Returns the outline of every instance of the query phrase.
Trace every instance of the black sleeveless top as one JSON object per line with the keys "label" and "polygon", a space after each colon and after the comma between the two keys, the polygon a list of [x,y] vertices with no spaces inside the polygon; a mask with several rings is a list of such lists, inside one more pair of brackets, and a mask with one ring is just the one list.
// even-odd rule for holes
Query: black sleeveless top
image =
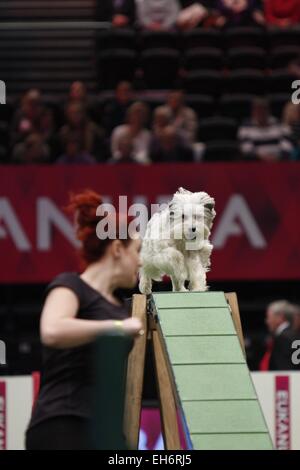
{"label": "black sleeveless top", "polygon": [[[91,389],[93,382],[92,366],[93,362],[93,342],[82,346],[65,349],[57,349],[43,346],[43,369],[41,375],[41,383],[39,395],[34,407],[28,429],[47,419],[57,416],[75,416],[89,419],[91,415],[90,404]],[[113,305],[79,277],[78,273],[63,273],[56,277],[47,287],[46,294],[56,287],[67,287],[75,293],[79,301],[79,308],[76,317],[80,319],[91,320],[106,320],[111,319],[122,320],[129,317],[129,306],[124,304],[120,306]]]}

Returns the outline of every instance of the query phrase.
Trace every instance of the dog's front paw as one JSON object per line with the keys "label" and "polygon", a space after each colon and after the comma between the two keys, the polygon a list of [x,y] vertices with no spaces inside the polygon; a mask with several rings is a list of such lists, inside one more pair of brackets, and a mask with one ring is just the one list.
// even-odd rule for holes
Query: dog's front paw
{"label": "dog's front paw", "polygon": [[204,292],[208,290],[208,288],[206,284],[191,284],[189,290],[192,291]]}

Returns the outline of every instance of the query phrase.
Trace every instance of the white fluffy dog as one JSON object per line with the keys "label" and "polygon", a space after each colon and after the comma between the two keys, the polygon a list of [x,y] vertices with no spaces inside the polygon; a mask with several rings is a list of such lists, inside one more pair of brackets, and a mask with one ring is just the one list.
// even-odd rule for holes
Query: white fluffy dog
{"label": "white fluffy dog", "polygon": [[209,240],[210,232],[215,215],[214,204],[214,199],[204,192],[193,193],[180,187],[166,209],[154,214],[148,222],[141,252],[142,267],[140,273],[139,290],[145,294],[150,294],[152,290],[152,280],[160,281],[163,275],[171,276],[173,291],[188,291],[185,287],[185,281],[189,280],[189,291],[207,291],[206,274],[210,266],[210,257],[213,247]]}

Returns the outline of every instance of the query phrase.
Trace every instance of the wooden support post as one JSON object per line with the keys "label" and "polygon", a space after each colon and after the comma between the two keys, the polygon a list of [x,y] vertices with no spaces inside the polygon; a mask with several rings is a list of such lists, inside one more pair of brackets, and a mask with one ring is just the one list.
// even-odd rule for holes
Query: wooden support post
{"label": "wooden support post", "polygon": [[245,358],[246,356],[245,347],[241,322],[237,296],[235,292],[231,293],[225,293],[225,296],[230,306],[231,311],[233,320],[238,336]]}
{"label": "wooden support post", "polygon": [[124,431],[128,446],[132,449],[138,448],[141,409],[142,405],[142,397],[145,362],[147,335],[146,295],[133,295],[132,316],[140,319],[143,325],[144,335],[136,339],[133,348],[129,354],[127,370],[126,391],[124,413]]}
{"label": "wooden support post", "polygon": [[152,336],[154,355],[155,366],[160,404],[162,426],[165,449],[168,450],[181,450],[177,416],[176,404],[175,397],[175,391],[172,385],[173,381],[168,368],[166,355],[163,348],[161,335],[159,334],[158,330],[152,330]]}

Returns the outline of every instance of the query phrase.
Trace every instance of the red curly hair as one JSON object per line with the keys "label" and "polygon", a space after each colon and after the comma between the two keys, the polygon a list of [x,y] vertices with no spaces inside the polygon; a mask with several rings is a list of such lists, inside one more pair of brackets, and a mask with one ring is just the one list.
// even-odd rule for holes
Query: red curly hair
{"label": "red curly hair", "polygon": [[[77,239],[81,242],[80,255],[81,260],[85,266],[97,261],[103,257],[108,247],[113,241],[113,239],[109,238],[102,239],[98,238],[96,231],[97,224],[101,221],[101,216],[96,214],[97,208],[103,204],[102,196],[91,190],[87,189],[82,192],[70,195],[70,202],[66,209],[66,210],[74,215],[76,226],[76,233]],[[116,234],[119,234],[120,225],[121,223],[123,230],[125,226],[128,235],[128,226],[132,219],[125,214],[119,214],[117,213],[113,215],[116,217]],[[124,245],[128,245],[131,240],[129,236],[125,239],[121,239],[121,241]]]}

